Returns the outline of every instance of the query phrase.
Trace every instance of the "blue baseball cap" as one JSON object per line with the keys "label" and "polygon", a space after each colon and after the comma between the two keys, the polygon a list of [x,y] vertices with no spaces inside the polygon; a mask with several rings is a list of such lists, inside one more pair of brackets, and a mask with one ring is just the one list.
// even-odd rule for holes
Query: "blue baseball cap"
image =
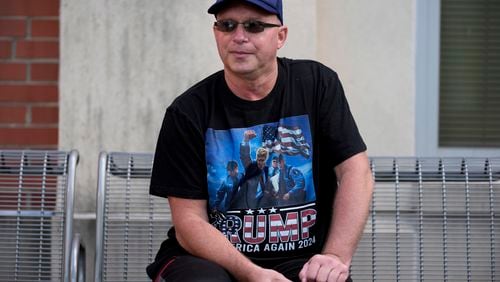
{"label": "blue baseball cap", "polygon": [[[272,14],[276,14],[283,25],[283,17],[282,0],[240,0],[240,1],[248,3],[258,7]],[[228,4],[236,0],[218,0],[208,9],[208,13],[216,15],[219,12]]]}

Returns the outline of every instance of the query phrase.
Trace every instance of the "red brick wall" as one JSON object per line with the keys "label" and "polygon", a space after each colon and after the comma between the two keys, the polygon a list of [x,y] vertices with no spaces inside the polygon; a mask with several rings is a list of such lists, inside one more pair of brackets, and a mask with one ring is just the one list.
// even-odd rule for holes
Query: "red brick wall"
{"label": "red brick wall", "polygon": [[58,82],[59,60],[59,0],[0,0],[0,148],[33,148],[56,149],[58,144]]}

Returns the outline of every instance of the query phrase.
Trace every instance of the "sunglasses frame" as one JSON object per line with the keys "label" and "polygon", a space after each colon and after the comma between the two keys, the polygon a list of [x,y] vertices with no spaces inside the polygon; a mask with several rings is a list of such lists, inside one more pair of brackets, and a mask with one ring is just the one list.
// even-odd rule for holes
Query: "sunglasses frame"
{"label": "sunglasses frame", "polygon": [[236,30],[237,26],[241,24],[246,32],[253,33],[258,33],[263,32],[267,28],[277,27],[281,27],[282,25],[275,24],[263,22],[258,20],[254,20],[250,19],[243,22],[238,22],[234,20],[230,19],[225,19],[223,20],[218,20],[214,23],[214,27],[219,31],[226,33],[230,33]]}

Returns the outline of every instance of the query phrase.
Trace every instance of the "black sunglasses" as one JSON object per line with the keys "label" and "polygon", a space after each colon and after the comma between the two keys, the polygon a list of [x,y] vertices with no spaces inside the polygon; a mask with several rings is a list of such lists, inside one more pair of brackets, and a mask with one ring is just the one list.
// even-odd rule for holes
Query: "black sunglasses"
{"label": "black sunglasses", "polygon": [[276,27],[280,27],[281,25],[274,24],[262,22],[257,20],[248,20],[244,22],[238,22],[234,20],[229,19],[227,20],[219,20],[214,23],[215,28],[220,31],[223,32],[232,32],[236,29],[239,24],[242,24],[245,30],[246,31],[250,33],[259,33],[265,30],[265,28]]}

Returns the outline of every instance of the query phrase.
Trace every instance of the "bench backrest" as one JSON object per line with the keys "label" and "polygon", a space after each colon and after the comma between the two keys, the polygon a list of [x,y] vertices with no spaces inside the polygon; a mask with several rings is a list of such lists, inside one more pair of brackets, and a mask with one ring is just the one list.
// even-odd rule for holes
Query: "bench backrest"
{"label": "bench backrest", "polygon": [[143,153],[118,153],[101,153],[99,161],[97,209],[95,281],[149,281],[145,269],[148,263],[152,262],[161,243],[166,237],[167,231],[171,225],[170,212],[167,199],[149,196],[149,185],[153,158],[153,154]]}
{"label": "bench backrest", "polygon": [[500,265],[498,258],[500,254],[500,169],[500,158],[445,158],[371,158],[371,166],[376,182],[371,208],[371,212],[364,234],[352,263],[353,281],[498,281]]}
{"label": "bench backrest", "polygon": [[76,151],[64,152],[60,151],[14,150],[0,150],[0,281],[69,281],[73,226],[72,222],[73,214],[75,172],[78,156]]}
{"label": "bench backrest", "polygon": [[[471,158],[371,158],[371,168],[376,182],[370,214],[364,234],[352,263],[352,274],[354,281],[397,281],[401,280],[418,281],[494,281],[498,279],[496,271],[500,267],[500,233],[500,219],[497,215],[500,211],[500,158],[487,159]],[[96,271],[95,281],[149,281],[145,273],[145,266],[152,261],[171,224],[168,206],[165,199],[149,196],[148,191],[153,155],[132,153],[103,153],[100,158],[97,224]]]}

